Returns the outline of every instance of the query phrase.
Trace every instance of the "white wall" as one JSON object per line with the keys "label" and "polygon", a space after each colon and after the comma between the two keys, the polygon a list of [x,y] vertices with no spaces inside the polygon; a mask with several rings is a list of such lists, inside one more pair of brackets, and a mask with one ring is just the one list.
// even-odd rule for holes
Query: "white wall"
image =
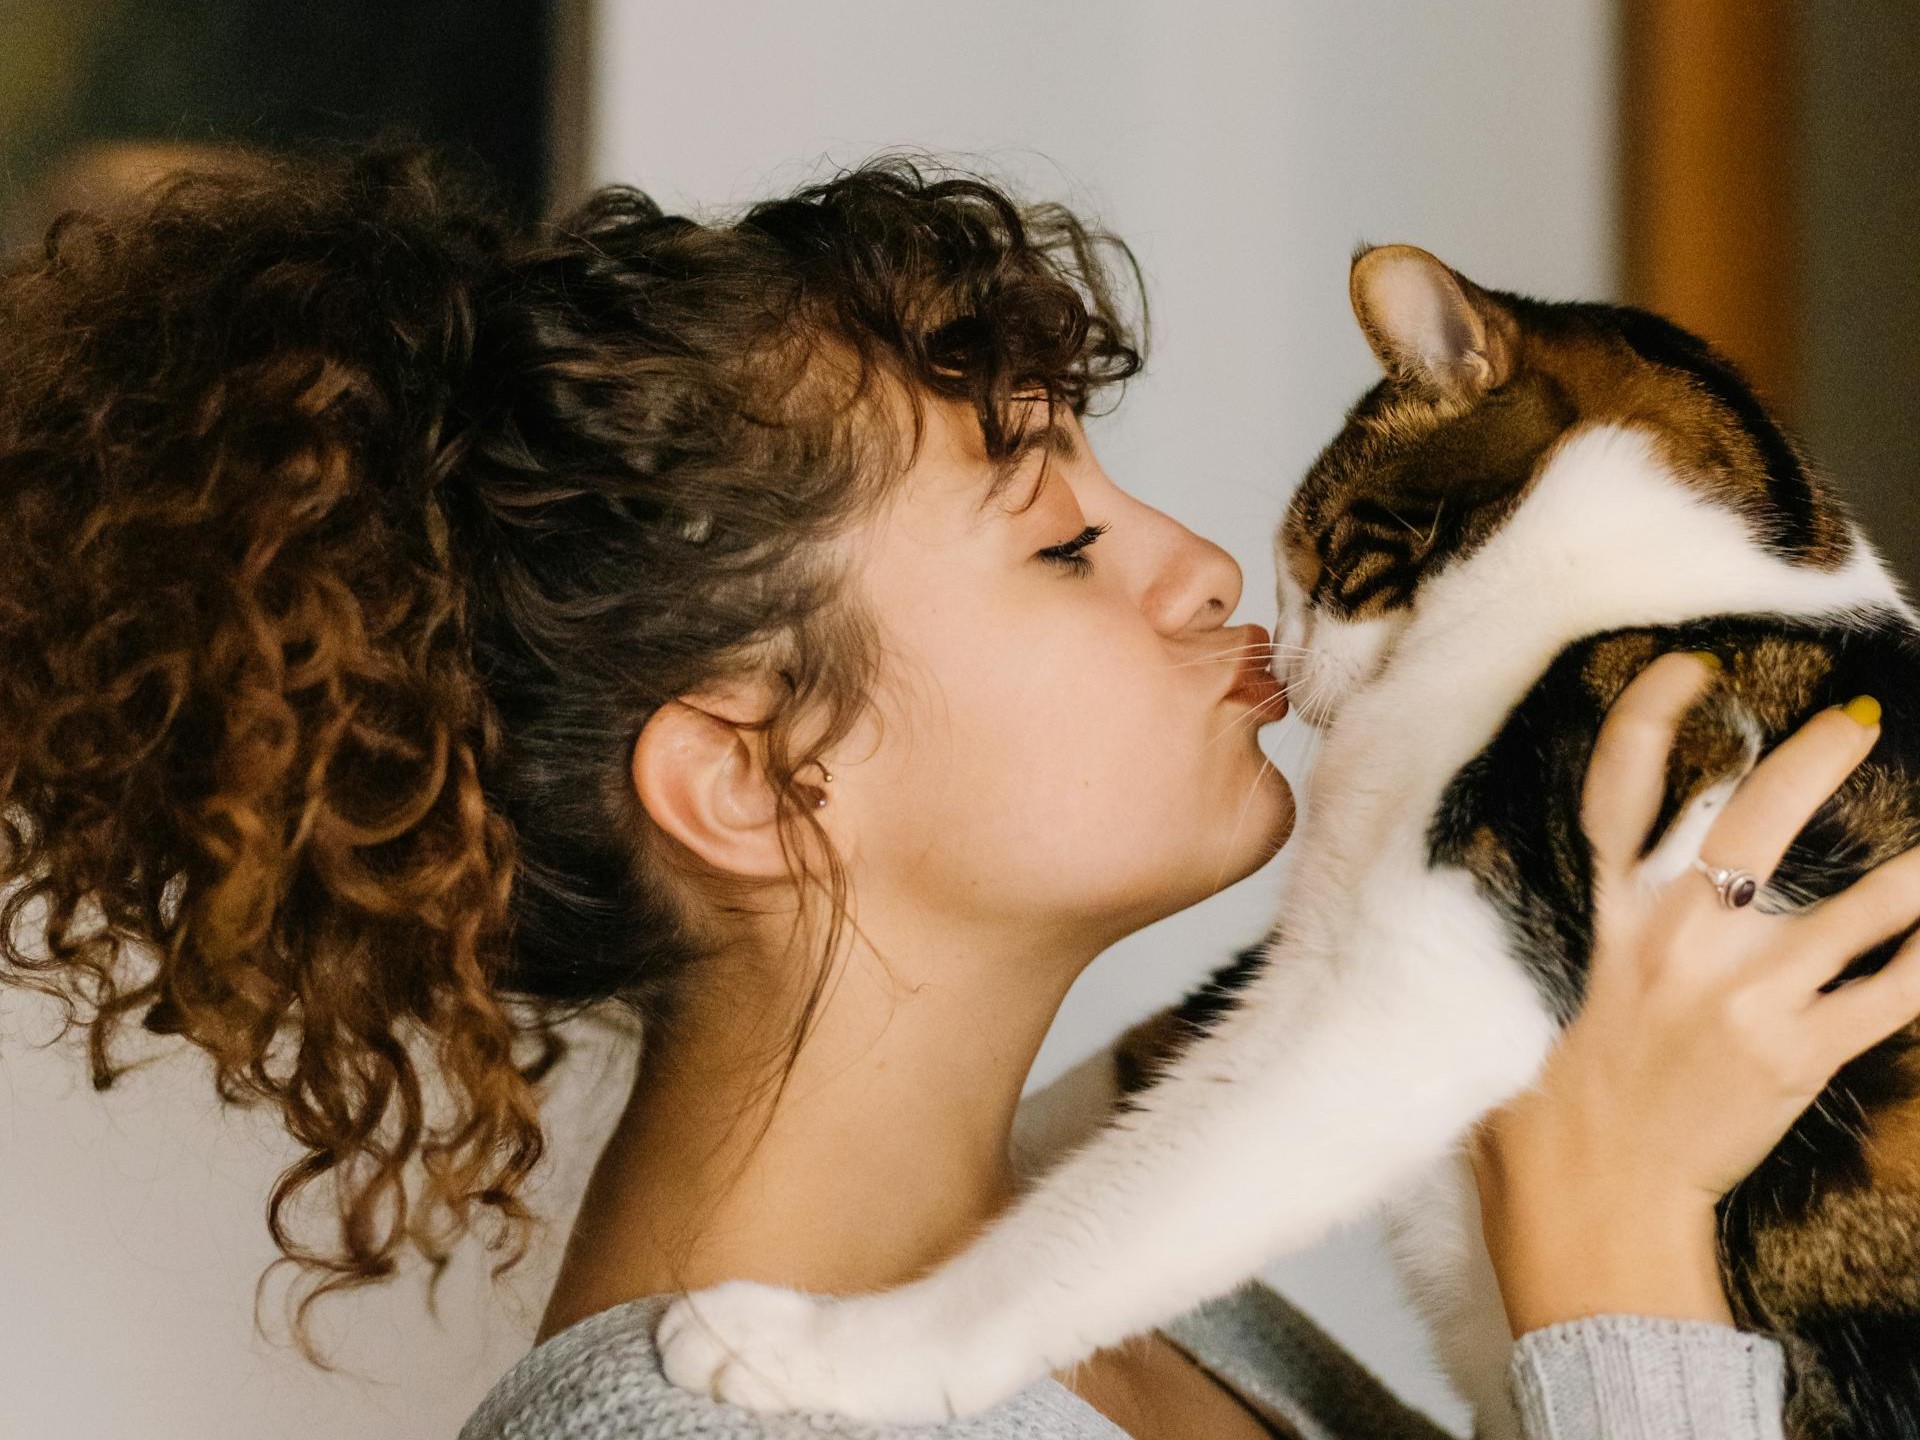
{"label": "white wall", "polygon": [[[1421,242],[1485,282],[1560,296],[1606,296],[1612,289],[1611,7],[1602,0],[1308,0],[1180,6],[1160,0],[906,4],[897,0],[668,4],[602,0],[592,178],[640,183],[665,201],[701,206],[747,200],[898,142],[959,153],[1030,190],[1099,213],[1143,259],[1157,322],[1151,368],[1092,439],[1119,482],[1234,551],[1248,577],[1243,617],[1271,622],[1268,536],[1289,488],[1371,373],[1344,300],[1347,256],[1358,239]],[[251,1116],[219,1114],[198,1060],[176,1053],[96,1097],[71,1054],[25,1048],[23,1037],[46,1031],[41,1008],[0,999],[0,1436],[214,1439],[446,1437],[527,1340],[586,1168],[625,1088],[617,1052],[587,1053],[551,1110],[556,1159],[545,1192],[554,1238],[519,1285],[489,1299],[475,1263],[458,1268],[442,1289],[443,1328],[425,1319],[412,1281],[322,1314],[353,1375],[323,1377],[249,1334],[253,1280],[272,1254],[260,1222],[265,1192],[289,1147]],[[1040,1061],[1039,1079],[1168,999],[1263,929],[1284,855],[1273,869],[1119,946],[1077,987]],[[1409,1396],[1457,1422],[1364,1225],[1275,1271],[1282,1285]],[[1299,757],[1282,728],[1268,732],[1290,772]]]}

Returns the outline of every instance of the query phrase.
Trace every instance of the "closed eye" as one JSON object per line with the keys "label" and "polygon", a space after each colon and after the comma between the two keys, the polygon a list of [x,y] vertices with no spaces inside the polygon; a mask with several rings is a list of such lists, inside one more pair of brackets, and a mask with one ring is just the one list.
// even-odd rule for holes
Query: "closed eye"
{"label": "closed eye", "polygon": [[1081,553],[1093,544],[1109,528],[1106,524],[1090,525],[1070,541],[1037,551],[1038,557],[1067,569],[1073,574],[1085,576],[1093,570],[1093,562]]}

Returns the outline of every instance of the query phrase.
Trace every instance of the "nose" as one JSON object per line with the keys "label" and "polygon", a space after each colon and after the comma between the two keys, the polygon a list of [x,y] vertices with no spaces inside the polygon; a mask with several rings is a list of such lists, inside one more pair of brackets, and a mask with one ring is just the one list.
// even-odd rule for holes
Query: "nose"
{"label": "nose", "polygon": [[1236,560],[1226,550],[1167,517],[1168,537],[1158,568],[1145,596],[1145,607],[1151,620],[1164,634],[1173,635],[1194,630],[1208,630],[1222,627],[1235,611],[1243,592],[1244,576]]}

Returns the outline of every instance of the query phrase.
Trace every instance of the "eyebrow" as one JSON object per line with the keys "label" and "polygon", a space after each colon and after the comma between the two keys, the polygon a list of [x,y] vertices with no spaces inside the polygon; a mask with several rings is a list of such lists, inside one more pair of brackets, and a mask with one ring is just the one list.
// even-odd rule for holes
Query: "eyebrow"
{"label": "eyebrow", "polygon": [[977,509],[983,511],[1007,489],[1026,461],[1036,451],[1044,449],[1048,455],[1070,462],[1077,458],[1078,450],[1071,430],[1056,423],[1027,429],[1016,443],[1011,452],[993,464],[994,478],[979,502]]}

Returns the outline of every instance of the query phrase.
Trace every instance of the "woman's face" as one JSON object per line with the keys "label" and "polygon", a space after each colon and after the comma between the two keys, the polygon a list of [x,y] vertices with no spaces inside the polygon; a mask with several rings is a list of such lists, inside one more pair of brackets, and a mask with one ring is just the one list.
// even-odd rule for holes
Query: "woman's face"
{"label": "woman's face", "polygon": [[[872,720],[834,750],[830,808],[821,812],[856,877],[857,907],[880,894],[939,918],[961,944],[993,936],[1086,952],[1199,900],[1256,869],[1287,839],[1295,811],[1287,782],[1265,761],[1255,735],[1286,708],[1271,680],[1248,688],[1239,660],[1265,664],[1267,634],[1257,626],[1227,627],[1243,583],[1232,556],[1119,488],[1098,463],[1075,416],[1059,411],[1054,442],[1030,450],[1000,497],[986,498],[995,472],[969,406],[927,398],[924,442],[915,463],[853,551],[854,576],[882,634],[881,681]],[[1039,553],[1076,540],[1092,525],[1106,528],[1072,563]],[[1031,435],[1044,431],[1046,405],[1026,405]]]}

